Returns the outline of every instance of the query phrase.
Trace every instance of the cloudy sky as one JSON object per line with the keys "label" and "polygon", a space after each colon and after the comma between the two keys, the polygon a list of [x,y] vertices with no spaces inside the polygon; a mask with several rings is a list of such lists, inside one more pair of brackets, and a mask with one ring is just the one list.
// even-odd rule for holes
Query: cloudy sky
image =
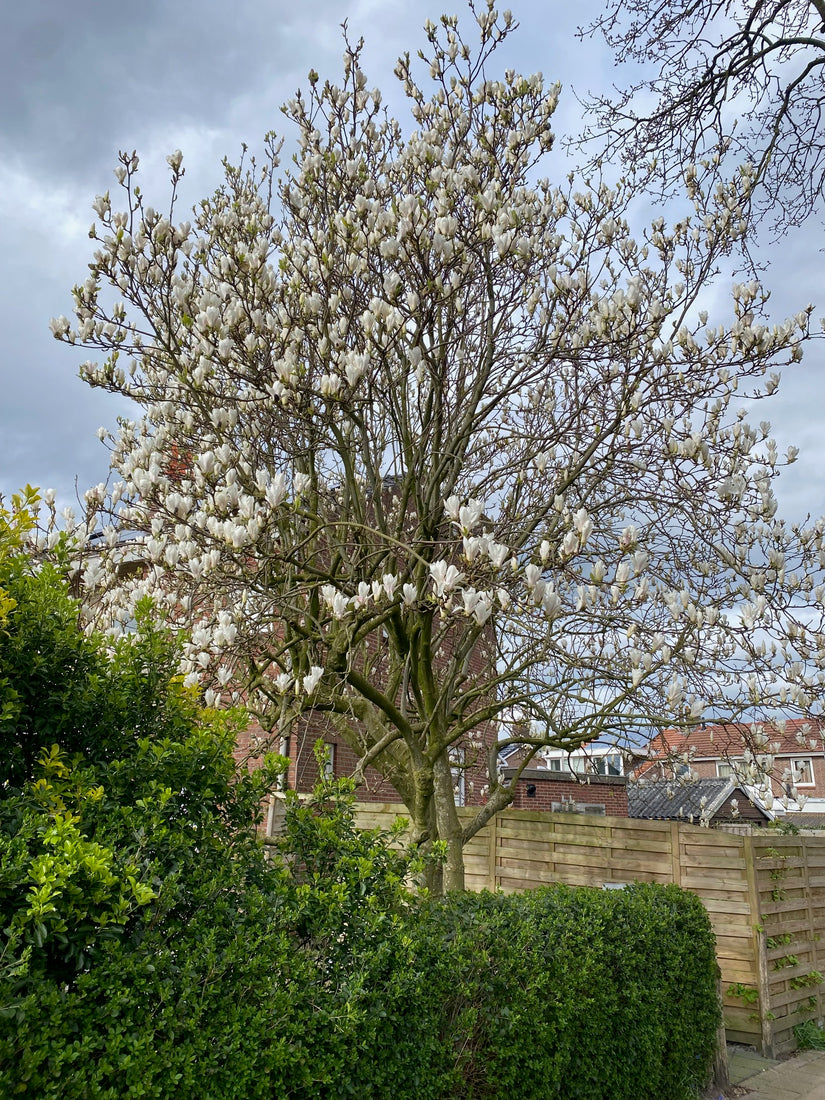
{"label": "cloudy sky", "polygon": [[[181,212],[219,183],[221,157],[237,158],[242,141],[255,148],[266,131],[280,127],[279,105],[304,83],[310,67],[335,80],[340,74],[340,24],[347,18],[352,37],[364,36],[366,72],[394,104],[392,68],[398,53],[423,46],[422,23],[441,14],[445,0],[147,0],[135,4],[74,0],[69,11],[59,0],[29,0],[7,7],[0,49],[0,364],[0,494],[8,495],[27,482],[56,489],[63,504],[107,476],[107,453],[95,434],[99,425],[113,426],[123,408],[113,396],[92,390],[76,376],[83,352],[54,342],[48,328],[50,317],[71,313],[71,286],[84,279],[93,248],[88,238],[93,196],[115,186],[113,170],[119,148],[140,152],[143,192],[159,206],[167,193],[165,155],[180,147],[187,171]],[[601,7],[595,0],[511,0],[521,27],[501,56],[501,64],[563,81],[564,91],[555,126],[560,138],[581,128],[581,112],[574,94],[606,88],[625,79],[599,41],[578,42],[574,30]],[[760,409],[759,418],[770,418],[781,446],[800,445],[801,461],[784,473],[778,493],[783,512],[792,518],[825,512],[825,434],[821,425],[825,391],[825,346],[815,345],[801,368],[787,374],[779,399]],[[821,226],[815,223],[765,252],[775,315],[796,311],[810,301],[825,315]],[[559,150],[559,178],[571,167]],[[467,10],[455,0],[449,10]]]}

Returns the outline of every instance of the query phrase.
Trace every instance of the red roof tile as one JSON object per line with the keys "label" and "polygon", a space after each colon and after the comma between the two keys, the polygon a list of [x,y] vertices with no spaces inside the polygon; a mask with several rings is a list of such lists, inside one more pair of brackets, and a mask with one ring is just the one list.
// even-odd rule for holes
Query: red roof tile
{"label": "red roof tile", "polygon": [[[651,740],[647,748],[651,758],[660,758],[689,752],[693,759],[740,757],[747,746],[754,752],[767,752],[784,755],[808,753],[825,749],[825,722],[802,719],[787,719],[783,729],[777,727],[775,719],[752,723],[738,723],[704,724],[685,729],[667,728]],[[768,744],[759,745],[760,733],[766,735]]]}

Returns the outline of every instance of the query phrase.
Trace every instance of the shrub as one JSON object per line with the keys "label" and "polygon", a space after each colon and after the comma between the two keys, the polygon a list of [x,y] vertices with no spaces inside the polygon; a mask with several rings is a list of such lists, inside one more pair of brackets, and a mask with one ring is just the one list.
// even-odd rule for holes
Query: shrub
{"label": "shrub", "polygon": [[793,1026],[793,1033],[799,1050],[825,1050],[825,1030],[812,1019]]}
{"label": "shrub", "polygon": [[511,897],[463,894],[429,905],[421,930],[419,971],[427,973],[433,998],[441,1001],[440,1021],[443,1042],[452,1050],[454,1068],[450,1097],[545,1097],[563,1100],[652,1100],[689,1098],[705,1081],[712,1058],[719,1016],[713,934],[699,899],[679,889],[638,884],[620,892],[554,886]]}
{"label": "shrub", "polygon": [[[212,853],[202,874],[192,862],[178,871],[173,897],[185,891],[186,915],[164,906],[165,884],[127,936],[99,943],[90,964],[69,980],[57,980],[53,970],[31,965],[31,955],[0,983],[7,995],[0,1016],[0,1094],[19,1092],[46,1100],[118,1096],[202,1098],[389,1096],[398,1059],[375,1064],[389,975],[403,963],[404,942],[414,903],[403,882],[412,863],[392,847],[393,835],[360,833],[353,825],[350,796],[327,786],[317,804],[289,803],[286,846],[290,857],[267,863],[258,844]],[[406,1048],[415,1049],[415,1035],[406,1035]]]}
{"label": "shrub", "polygon": [[214,857],[201,882],[188,870],[190,902],[185,921],[149,904],[133,934],[101,943],[92,965],[66,984],[41,973],[20,981],[0,1023],[0,1092],[17,1090],[45,1099],[118,1096],[200,1098],[270,1097],[429,1100],[539,1097],[560,1100],[681,1100],[694,1095],[709,1069],[718,1021],[712,932],[699,900],[675,887],[634,886],[618,893],[556,886],[515,896],[462,894],[418,902],[403,885],[411,861],[391,847],[392,836],[355,830],[348,794],[326,790],[318,803],[289,805],[283,857],[267,865],[258,849],[241,849],[222,862]]}

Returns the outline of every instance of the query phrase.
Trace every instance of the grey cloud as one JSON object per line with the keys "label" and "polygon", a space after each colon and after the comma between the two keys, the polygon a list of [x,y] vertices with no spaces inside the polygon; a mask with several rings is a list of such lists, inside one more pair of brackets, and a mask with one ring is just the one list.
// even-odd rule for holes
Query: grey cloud
{"label": "grey cloud", "polygon": [[276,115],[278,102],[267,103],[267,89],[286,74],[302,75],[312,60],[312,28],[330,20],[335,3],[316,0],[301,4],[242,2],[227,5],[223,0],[151,0],[138,4],[114,4],[97,0],[76,0],[69,6],[58,0],[40,0],[34,3],[8,5],[0,54],[0,100],[3,104],[2,134],[6,155],[42,169],[86,173],[93,162],[110,164],[117,147],[130,147],[150,122],[220,125],[231,111],[234,95],[239,89]]}

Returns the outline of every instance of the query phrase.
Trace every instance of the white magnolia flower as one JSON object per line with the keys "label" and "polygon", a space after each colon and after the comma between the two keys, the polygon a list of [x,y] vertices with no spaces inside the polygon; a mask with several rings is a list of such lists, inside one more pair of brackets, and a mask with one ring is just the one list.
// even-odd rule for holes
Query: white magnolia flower
{"label": "white magnolia flower", "polygon": [[323,674],[323,668],[318,666],[311,666],[310,672],[303,677],[302,682],[304,691],[307,696],[312,695],[315,691],[320,681]]}
{"label": "white magnolia flower", "polygon": [[208,476],[216,469],[216,460],[213,451],[207,451],[199,455],[196,460],[196,464],[203,474]]}
{"label": "white magnolia flower", "polygon": [[446,499],[444,503],[445,511],[449,518],[455,521],[459,521],[460,497],[453,495]]}
{"label": "white magnolia flower", "polygon": [[548,585],[546,588],[542,598],[542,608],[547,618],[551,620],[557,617],[562,608],[562,601],[552,585]]}
{"label": "white magnolia flower", "polygon": [[369,600],[371,591],[370,586],[367,582],[360,581],[356,595],[352,597],[351,602],[353,607],[359,609],[365,606]]}
{"label": "white magnolia flower", "polygon": [[320,384],[320,392],[323,396],[334,397],[339,394],[341,387],[341,379],[338,375],[325,374],[321,377]]}
{"label": "white magnolia flower", "polygon": [[265,498],[270,505],[274,508],[279,506],[285,498],[286,494],[286,483],[283,474],[279,473],[272,478],[271,483],[266,487],[265,494]]}
{"label": "white magnolia flower", "polygon": [[336,591],[333,597],[331,606],[333,618],[337,620],[342,620],[350,613],[349,601],[343,593]]}
{"label": "white magnolia flower", "polygon": [[539,566],[533,563],[529,563],[525,569],[525,582],[528,589],[532,591],[536,586],[541,577],[541,570]]}
{"label": "white magnolia flower", "polygon": [[480,554],[484,545],[483,540],[473,536],[464,536],[463,541],[464,557],[469,562],[473,562]]}
{"label": "white magnolia flower", "polygon": [[488,545],[488,555],[490,560],[494,567],[498,569],[502,567],[507,559],[509,554],[509,548],[504,545],[491,541]]}
{"label": "white magnolia flower", "polygon": [[668,685],[666,696],[667,704],[671,710],[676,710],[682,703],[684,696],[684,683],[681,677],[677,676],[673,676]]}
{"label": "white magnolia flower", "polygon": [[585,508],[580,508],[575,514],[573,518],[574,529],[579,535],[580,544],[584,546],[593,530],[593,523]]}
{"label": "white magnolia flower", "polygon": [[466,506],[459,508],[458,522],[461,529],[464,534],[469,534],[473,528],[477,525],[483,513],[484,507],[483,503],[475,499],[470,499]]}
{"label": "white magnolia flower", "polygon": [[565,535],[561,544],[561,552],[567,557],[571,556],[578,550],[580,543],[580,536],[574,530],[570,530]]}
{"label": "white magnolia flower", "polygon": [[463,603],[463,609],[465,614],[472,615],[479,600],[479,594],[473,587],[469,587],[462,590],[461,594]]}
{"label": "white magnolia flower", "polygon": [[93,589],[104,577],[104,570],[100,559],[94,558],[85,568],[83,574],[83,584],[86,589]]}
{"label": "white magnolia flower", "polygon": [[491,616],[493,608],[493,601],[492,597],[488,592],[478,594],[473,613],[475,619],[479,626],[483,626]]}
{"label": "white magnolia flower", "polygon": [[459,585],[464,578],[464,574],[453,565],[441,560],[430,565],[430,574],[436,589],[437,596],[442,597]]}
{"label": "white magnolia flower", "polygon": [[366,371],[368,364],[368,358],[367,354],[359,355],[350,352],[344,371],[347,382],[350,388],[354,389],[360,379]]}

